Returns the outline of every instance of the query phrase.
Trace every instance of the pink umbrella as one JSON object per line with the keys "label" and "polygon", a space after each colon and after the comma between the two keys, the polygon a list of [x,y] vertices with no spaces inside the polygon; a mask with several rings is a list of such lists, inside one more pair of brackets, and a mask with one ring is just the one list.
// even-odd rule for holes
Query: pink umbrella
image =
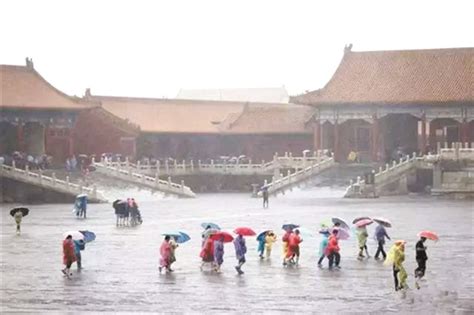
{"label": "pink umbrella", "polygon": [[436,241],[440,240],[439,239],[438,235],[434,232],[430,231],[423,231],[419,233],[418,232],[418,237],[424,237],[431,240]]}
{"label": "pink umbrella", "polygon": [[355,223],[356,227],[364,227],[373,223],[373,220],[369,219],[362,219],[364,220],[360,220]]}
{"label": "pink umbrella", "polygon": [[350,238],[350,235],[348,230],[340,228],[333,228],[329,230],[332,235],[334,229],[337,229],[338,231],[337,235],[337,239],[342,240],[346,240]]}

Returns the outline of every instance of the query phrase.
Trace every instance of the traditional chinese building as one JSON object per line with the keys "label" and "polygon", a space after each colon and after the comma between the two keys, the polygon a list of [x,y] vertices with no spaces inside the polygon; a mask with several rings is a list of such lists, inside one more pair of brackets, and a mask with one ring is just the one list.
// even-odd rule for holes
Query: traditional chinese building
{"label": "traditional chinese building", "polygon": [[474,84],[473,73],[474,48],[433,49],[427,50],[385,51],[353,52],[351,45],[345,48],[344,55],[338,68],[324,88],[291,98],[292,102],[310,105],[315,108],[313,120],[315,136],[315,148],[332,148],[338,160],[344,161],[350,151],[360,152],[362,159],[376,161],[388,159],[394,150],[400,149],[407,153],[414,152],[424,152],[430,149],[436,149],[437,142],[474,142]]}
{"label": "traditional chinese building", "polygon": [[85,99],[100,102],[105,109],[122,118],[127,118],[132,122],[140,126],[141,134],[137,144],[137,156],[153,156],[158,158],[199,159],[215,158],[223,155],[230,156],[245,155],[255,161],[263,159],[270,160],[275,152],[292,152],[300,156],[302,150],[311,149],[313,144],[313,132],[308,121],[312,116],[313,109],[308,106],[280,104],[201,100],[163,99],[98,96],[86,94]]}
{"label": "traditional chinese building", "polygon": [[[0,154],[10,154],[14,151],[22,151],[35,156],[45,154],[51,155],[57,163],[62,163],[69,155],[81,153],[101,153],[107,150],[116,152],[122,149],[120,141],[124,138],[128,142],[138,134],[138,128],[111,114],[102,109],[99,103],[69,96],[58,90],[45,80],[34,68],[32,60],[27,58],[26,66],[0,65]],[[130,144],[126,142],[128,153],[133,153],[133,149],[128,148]]]}

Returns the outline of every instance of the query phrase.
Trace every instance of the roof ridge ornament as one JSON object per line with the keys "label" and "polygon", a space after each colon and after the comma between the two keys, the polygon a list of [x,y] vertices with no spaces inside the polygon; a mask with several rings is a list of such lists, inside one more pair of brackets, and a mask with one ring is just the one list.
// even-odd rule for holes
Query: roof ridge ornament
{"label": "roof ridge ornament", "polygon": [[352,51],[353,44],[351,42],[349,45],[345,45],[344,49],[344,53],[347,53]]}
{"label": "roof ridge ornament", "polygon": [[32,58],[30,58],[26,57],[26,65],[27,69],[33,70],[34,68],[34,66]]}

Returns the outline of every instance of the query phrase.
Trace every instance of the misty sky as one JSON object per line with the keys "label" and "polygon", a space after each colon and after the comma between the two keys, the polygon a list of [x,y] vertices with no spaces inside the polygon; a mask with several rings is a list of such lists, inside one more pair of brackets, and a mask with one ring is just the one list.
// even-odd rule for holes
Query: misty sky
{"label": "misty sky", "polygon": [[32,57],[36,68],[50,83],[68,94],[83,95],[85,88],[90,87],[93,94],[154,97],[175,97],[180,88],[241,88],[285,86],[291,95],[322,87],[330,78],[340,61],[345,43],[353,43],[355,51],[457,47],[474,47],[473,1],[257,1],[197,1],[42,1],[0,0],[0,64],[23,64],[26,56]]}

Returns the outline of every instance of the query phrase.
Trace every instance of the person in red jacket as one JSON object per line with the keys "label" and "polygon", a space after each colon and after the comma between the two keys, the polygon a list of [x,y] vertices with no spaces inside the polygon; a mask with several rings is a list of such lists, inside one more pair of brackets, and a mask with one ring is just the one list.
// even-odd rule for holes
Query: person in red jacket
{"label": "person in red jacket", "polygon": [[77,259],[76,260],[75,250],[75,246],[71,235],[67,235],[66,239],[63,242],[63,264],[67,266],[62,270],[63,274],[69,277],[73,274],[70,272],[70,268],[73,262],[74,263]]}
{"label": "person in red jacket", "polygon": [[206,263],[210,263],[212,268],[214,268],[214,242],[212,238],[211,237],[207,237],[204,242],[203,245],[202,249],[200,253],[200,256],[202,259],[201,267],[200,268],[202,272],[204,266]]}
{"label": "person in red jacket", "polygon": [[329,261],[329,269],[332,269],[334,264],[336,268],[340,269],[340,256],[339,252],[340,248],[339,248],[337,236],[338,234],[338,229],[333,229],[332,231],[332,235],[329,237],[328,244],[326,248],[326,256],[328,257]]}
{"label": "person in red jacket", "polygon": [[288,245],[287,260],[291,263],[298,265],[300,254],[300,250],[299,245],[302,241],[299,230],[297,228],[294,232],[289,235],[288,241]]}

